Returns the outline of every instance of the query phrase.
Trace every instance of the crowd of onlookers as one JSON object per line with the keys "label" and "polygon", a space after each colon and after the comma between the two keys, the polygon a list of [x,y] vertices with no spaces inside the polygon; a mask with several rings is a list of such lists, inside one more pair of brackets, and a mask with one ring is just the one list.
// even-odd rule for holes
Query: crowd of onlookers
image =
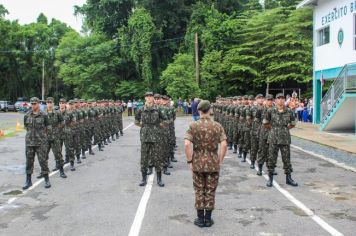
{"label": "crowd of onlookers", "polygon": [[290,108],[295,114],[295,117],[299,120],[297,121],[306,122],[312,122],[313,108],[313,103],[312,98],[308,99],[309,98],[305,98],[304,100],[297,97],[296,93],[293,93],[292,96],[288,95],[286,97],[286,106]]}

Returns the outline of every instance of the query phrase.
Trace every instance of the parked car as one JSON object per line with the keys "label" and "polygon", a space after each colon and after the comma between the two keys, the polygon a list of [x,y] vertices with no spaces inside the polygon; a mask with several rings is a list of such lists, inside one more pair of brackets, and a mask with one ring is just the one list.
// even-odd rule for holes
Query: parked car
{"label": "parked car", "polygon": [[31,104],[29,102],[25,101],[18,101],[15,103],[15,107],[17,111],[22,112],[27,112],[31,106]]}
{"label": "parked car", "polygon": [[7,112],[8,111],[16,111],[15,105],[11,102],[7,101],[0,101],[0,110],[3,111]]}

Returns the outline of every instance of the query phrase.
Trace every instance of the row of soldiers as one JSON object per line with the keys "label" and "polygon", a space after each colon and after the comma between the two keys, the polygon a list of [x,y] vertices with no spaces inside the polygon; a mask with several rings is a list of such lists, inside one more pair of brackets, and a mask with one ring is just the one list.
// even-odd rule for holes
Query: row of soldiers
{"label": "row of soldiers", "polygon": [[269,93],[265,98],[261,93],[256,96],[251,95],[239,96],[227,98],[217,98],[216,102],[213,106],[214,116],[215,121],[219,122],[223,127],[227,136],[229,150],[233,149],[233,153],[238,153],[238,157],[245,163],[248,152],[250,155],[251,164],[250,168],[254,170],[257,161],[258,168],[257,175],[261,176],[264,163],[266,162],[269,179],[267,183],[268,188],[273,186],[273,175],[276,175],[275,169],[279,150],[281,151],[284,171],[286,175],[286,183],[293,186],[299,185],[292,179],[291,174],[293,170],[290,160],[290,150],[291,138],[289,130],[296,125],[294,114],[289,108],[285,107],[285,98],[283,93],[278,93],[275,100]]}
{"label": "row of soldiers", "polygon": [[175,127],[174,122],[176,118],[176,113],[175,108],[171,105],[169,97],[165,95],[155,94],[152,92],[145,92],[145,103],[143,107],[136,112],[135,119],[135,125],[141,127],[140,131],[141,151],[141,169],[142,179],[138,186],[145,186],[147,183],[147,176],[152,174],[154,166],[157,176],[157,183],[160,187],[164,187],[164,183],[162,180],[162,173],[170,176],[169,168],[173,168],[171,162],[177,162],[174,156],[176,145]]}
{"label": "row of soldiers", "polygon": [[[54,100],[51,96],[46,99],[47,106],[46,111],[40,111],[39,106],[40,100],[36,97],[30,98],[31,109],[24,117],[24,126],[26,130],[26,182],[23,188],[25,190],[32,186],[32,182],[31,177],[33,173],[35,155],[37,154],[38,159],[41,169],[41,174],[37,178],[44,178],[46,188],[50,188],[48,160],[51,149],[55,159],[56,165],[53,171],[59,170],[61,178],[67,178],[63,168],[65,163],[70,163],[70,170],[75,171],[75,160],[80,164],[86,157],[85,153],[88,151],[90,155],[95,155],[92,149],[93,145],[98,145],[99,151],[103,151],[104,146],[123,135],[123,128],[122,115],[124,108],[121,101],[115,101],[101,100],[101,101],[77,99],[67,101],[63,98],[59,100],[59,110],[54,110]],[[65,148],[65,158],[63,158],[62,151],[63,145]]]}

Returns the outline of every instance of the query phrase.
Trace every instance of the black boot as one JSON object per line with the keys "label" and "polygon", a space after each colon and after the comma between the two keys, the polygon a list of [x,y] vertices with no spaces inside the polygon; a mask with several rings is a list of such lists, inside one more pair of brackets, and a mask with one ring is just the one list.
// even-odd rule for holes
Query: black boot
{"label": "black boot", "polygon": [[250,169],[255,169],[255,161],[253,161],[255,160],[251,161]]}
{"label": "black boot", "polygon": [[194,221],[194,224],[197,225],[197,226],[203,228],[201,227],[205,227],[204,214],[204,210],[197,210],[197,217]]}
{"label": "black boot", "polygon": [[103,148],[102,144],[101,143],[100,141],[98,144],[98,147],[99,151],[104,151]]}
{"label": "black boot", "polygon": [[229,143],[228,146],[228,150],[232,150],[232,143]]}
{"label": "black boot", "polygon": [[50,188],[51,186],[49,179],[49,178],[48,174],[44,174],[45,188]]}
{"label": "black boot", "polygon": [[44,177],[42,173],[39,174],[41,175],[39,175],[35,178],[40,179]]}
{"label": "black boot", "polygon": [[85,150],[86,149],[82,149],[82,159],[86,159]]}
{"label": "black boot", "polygon": [[241,162],[246,162],[247,152],[243,152],[242,158]]}
{"label": "black boot", "polygon": [[120,131],[120,135],[123,136],[123,131]]}
{"label": "black boot", "polygon": [[89,147],[89,155],[95,155],[95,154],[92,150],[92,146],[90,144]]}
{"label": "black boot", "polygon": [[32,185],[31,174],[27,174],[26,176],[26,180],[25,184],[22,189],[25,190],[31,187]]}
{"label": "black boot", "polygon": [[139,182],[139,186],[145,186],[147,183],[147,174],[144,172],[142,172],[142,179],[140,183]]}
{"label": "black boot", "polygon": [[258,168],[257,175],[262,176],[262,172],[263,164],[258,164]]}
{"label": "black boot", "polygon": [[108,145],[108,142],[107,144],[106,139],[104,139],[103,143],[104,141],[104,145]]}
{"label": "black boot", "polygon": [[70,163],[69,162],[69,156],[67,155],[65,155],[65,159],[64,164]]}
{"label": "black boot", "polygon": [[52,171],[56,171],[60,168],[58,168],[59,164],[57,161],[56,164],[54,168],[53,167]]}
{"label": "black boot", "polygon": [[74,161],[70,161],[70,169],[71,171],[75,171],[76,170],[74,166]]}
{"label": "black boot", "polygon": [[76,155],[77,159],[77,163],[79,164],[83,162],[81,162],[80,154],[78,154]]}
{"label": "black boot", "polygon": [[173,166],[170,162],[168,165],[168,168],[173,168]]}
{"label": "black boot", "polygon": [[111,143],[110,139],[110,135],[107,139],[107,143]]}
{"label": "black boot", "polygon": [[206,210],[205,213],[205,226],[207,227],[211,227],[214,223],[213,219],[211,218],[212,212],[212,210]]}
{"label": "black boot", "polygon": [[239,148],[238,151],[238,158],[242,158],[242,148]]}
{"label": "black boot", "polygon": [[115,141],[114,134],[112,136],[112,141]]}
{"label": "black boot", "polygon": [[278,175],[277,171],[275,169],[273,172],[273,175]]}
{"label": "black boot", "polygon": [[162,172],[157,172],[157,182],[158,186],[163,187],[164,187],[164,182],[162,180]]}
{"label": "black boot", "polygon": [[163,174],[168,175],[170,175],[171,174],[166,166],[165,168],[164,166]]}
{"label": "black boot", "polygon": [[177,162],[177,159],[173,156],[171,159],[172,162]]}
{"label": "black boot", "polygon": [[237,152],[237,146],[238,145],[234,144],[233,153],[236,154]]}
{"label": "black boot", "polygon": [[295,187],[298,186],[298,183],[293,180],[291,176],[291,174],[286,174],[286,184],[290,185]]}
{"label": "black boot", "polygon": [[147,175],[151,175],[153,172],[153,167],[149,167],[148,170]]}
{"label": "black boot", "polygon": [[120,134],[116,133],[116,139],[119,139],[119,135]]}
{"label": "black boot", "polygon": [[268,175],[269,179],[266,184],[267,187],[272,187],[273,185],[273,171],[271,174],[269,171]]}
{"label": "black boot", "polygon": [[61,166],[59,167],[60,177],[63,178],[67,178],[66,174],[64,172],[63,166]]}

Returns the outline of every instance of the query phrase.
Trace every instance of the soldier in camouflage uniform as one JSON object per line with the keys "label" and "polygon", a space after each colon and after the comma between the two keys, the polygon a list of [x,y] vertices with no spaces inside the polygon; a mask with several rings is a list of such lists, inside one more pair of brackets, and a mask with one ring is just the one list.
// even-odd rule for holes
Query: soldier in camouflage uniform
{"label": "soldier in camouflage uniform", "polygon": [[[63,109],[60,110],[64,121],[63,138],[65,149],[66,154],[65,163],[70,163],[70,167],[71,171],[75,171],[76,170],[74,164],[75,158],[76,132],[75,126],[77,125],[77,118],[76,113],[74,110],[74,102],[75,101],[71,100],[67,102],[67,107],[65,110]],[[66,100],[62,99],[60,101],[60,107],[62,107],[62,105],[65,101]]]}
{"label": "soldier in camouflage uniform", "polygon": [[238,111],[239,115],[239,128],[238,126],[239,132],[239,158],[243,157],[241,161],[245,163],[246,159],[247,153],[249,149],[249,142],[250,142],[248,133],[250,129],[249,128],[247,122],[246,111],[248,111],[248,104],[249,104],[247,95],[246,94],[243,98],[242,104],[239,109]]}
{"label": "soldier in camouflage uniform", "polygon": [[[215,194],[218,183],[220,167],[223,161],[227,147],[226,136],[222,126],[218,123],[210,119],[210,102],[205,100],[204,100],[199,103],[198,108],[200,115],[200,120],[196,122],[191,123],[185,135],[185,151],[187,162],[188,162],[193,173],[193,183],[195,191],[195,206],[198,218],[195,219],[194,224],[200,227],[208,227],[212,226],[214,222],[211,217],[212,212],[215,206]],[[193,153],[191,153],[191,144],[193,144]],[[218,146],[220,144],[220,152],[218,155]]]}
{"label": "soldier in camouflage uniform", "polygon": [[122,115],[124,111],[124,105],[123,107],[122,102],[120,99],[118,102],[118,108],[119,106],[118,113],[119,127],[120,135],[123,136],[123,120]]}
{"label": "soldier in camouflage uniform", "polygon": [[49,125],[48,116],[44,113],[40,111],[39,106],[40,100],[36,97],[30,98],[30,101],[32,108],[24,117],[24,126],[26,130],[26,136],[25,140],[26,144],[26,182],[22,189],[26,190],[32,186],[31,176],[33,173],[35,155],[37,154],[38,160],[41,167],[41,172],[44,177],[45,181],[45,188],[50,188],[51,186],[49,179],[48,173],[49,173],[47,153],[47,130]]}
{"label": "soldier in camouflage uniform", "polygon": [[64,178],[68,177],[65,175],[63,167],[64,163],[62,152],[60,144],[60,140],[62,132],[63,124],[63,118],[60,112],[58,111],[53,110],[54,100],[54,98],[50,97],[49,96],[46,100],[47,106],[47,110],[46,114],[48,117],[49,124],[47,132],[47,139],[48,143],[47,156],[47,158],[51,149],[54,155],[56,164],[54,171],[58,170],[59,168],[60,173],[60,177]]}
{"label": "soldier in camouflage uniform", "polygon": [[232,114],[233,124],[233,136],[232,140],[233,144],[233,153],[237,153],[238,147],[238,129],[239,115],[238,111],[241,104],[241,96],[238,96],[234,98],[234,102],[231,114]]}
{"label": "soldier in camouflage uniform", "polygon": [[141,127],[140,133],[141,147],[141,166],[142,180],[139,185],[144,187],[147,183],[147,171],[150,163],[154,166],[157,174],[157,184],[161,187],[165,186],[162,180],[162,174],[163,162],[162,157],[159,150],[160,146],[159,144],[160,138],[160,126],[166,125],[166,118],[164,114],[160,108],[154,104],[154,96],[152,92],[147,92],[145,95],[145,104],[142,109],[138,110],[135,116],[135,125]]}
{"label": "soldier in camouflage uniform", "polygon": [[176,112],[175,108],[171,105],[171,101],[168,96],[163,96],[164,101],[165,99],[166,106],[168,110],[168,124],[169,131],[168,135],[169,155],[169,168],[173,168],[173,165],[172,167],[171,162],[177,162],[177,161],[174,156],[176,144],[175,128]]}
{"label": "soldier in camouflage uniform", "polygon": [[263,106],[264,98],[262,94],[258,94],[256,97],[256,103],[258,104],[251,106],[250,110],[252,122],[251,133],[251,150],[250,157],[251,163],[250,168],[253,169],[255,168],[255,164],[259,147],[259,135],[260,129],[262,122],[262,113],[264,108]]}
{"label": "soldier in camouflage uniform", "polygon": [[264,117],[263,123],[266,127],[270,129],[269,136],[268,135],[269,153],[267,163],[269,179],[267,183],[268,188],[273,186],[273,172],[275,168],[277,161],[278,153],[280,149],[283,163],[283,168],[286,175],[286,184],[293,186],[298,186],[298,184],[292,179],[291,174],[293,171],[292,166],[290,160],[290,146],[291,142],[290,129],[296,126],[296,121],[294,116],[293,111],[286,107],[285,106],[285,99],[284,94],[280,93],[276,95],[276,107],[270,108],[266,113]]}
{"label": "soldier in camouflage uniform", "polygon": [[[261,125],[259,135],[259,146],[257,162],[258,164],[258,168],[257,175],[262,176],[262,170],[263,164],[267,162],[268,150],[268,144],[267,142],[269,131],[262,123]],[[273,104],[273,95],[267,94],[266,97],[265,103],[262,111],[261,118],[263,119],[268,109],[272,108]]]}

